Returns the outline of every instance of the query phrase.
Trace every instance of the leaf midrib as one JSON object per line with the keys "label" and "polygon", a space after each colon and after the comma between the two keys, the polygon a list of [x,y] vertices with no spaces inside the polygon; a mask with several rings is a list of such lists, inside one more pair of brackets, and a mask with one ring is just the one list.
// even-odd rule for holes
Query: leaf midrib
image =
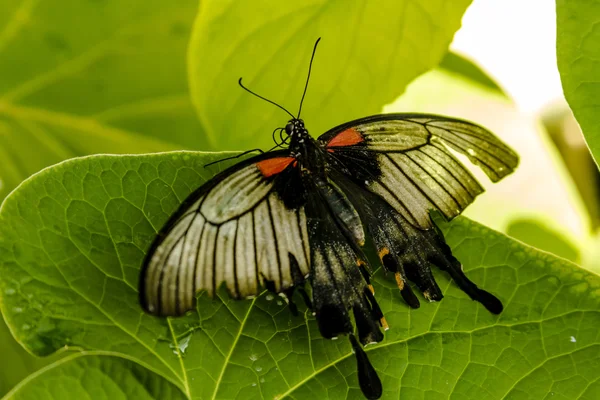
{"label": "leaf midrib", "polygon": [[237,333],[229,351],[224,361],[222,368],[215,384],[215,388],[213,393],[212,400],[215,400],[221,383],[226,369],[229,364],[229,361],[232,355],[236,348],[237,343],[243,332],[246,323],[255,303],[257,296],[252,301],[242,321],[241,321],[239,329]]}

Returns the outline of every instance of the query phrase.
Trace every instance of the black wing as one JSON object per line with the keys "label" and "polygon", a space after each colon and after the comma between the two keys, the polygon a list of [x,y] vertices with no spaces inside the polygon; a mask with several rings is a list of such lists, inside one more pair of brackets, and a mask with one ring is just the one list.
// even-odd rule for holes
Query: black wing
{"label": "black wing", "polygon": [[518,164],[518,155],[490,132],[470,122],[446,117],[423,114],[382,114],[350,122],[332,129],[321,136],[318,141],[329,151],[334,166],[362,186],[384,198],[388,203],[414,225],[424,228],[432,227],[428,210],[437,209],[449,219],[457,215],[484,190],[467,169],[449,152],[451,148],[465,155],[483,170],[492,181],[496,182],[512,172]]}
{"label": "black wing", "polygon": [[313,186],[307,188],[306,216],[308,229],[310,236],[311,280],[314,310],[318,326],[323,337],[334,338],[341,334],[348,334],[357,359],[359,384],[366,397],[370,399],[381,398],[382,390],[381,382],[363,350],[354,337],[355,327],[357,331],[360,343],[364,345],[381,341],[383,337],[380,327],[387,328],[387,324],[374,296],[372,287],[369,283],[368,261],[361,249],[364,239],[363,227],[357,211],[341,188],[333,182],[322,177],[316,177],[306,183]]}
{"label": "black wing", "polygon": [[[231,295],[237,299],[257,295],[264,286],[278,293],[303,281],[309,272],[309,252],[305,210],[301,204],[303,190],[297,165],[287,151],[277,151],[247,159],[220,173],[189,196],[158,234],[145,257],[140,278],[140,301],[147,312],[157,315],[179,315],[195,307],[195,293],[204,289],[212,296],[223,282]],[[300,192],[298,196],[288,195],[286,205],[279,194],[288,190]]]}
{"label": "black wing", "polygon": [[411,307],[419,307],[419,302],[406,280],[414,281],[428,300],[440,300],[443,296],[429,268],[432,263],[449,273],[457,283],[471,298],[480,302],[494,314],[503,310],[500,301],[489,293],[479,288],[464,275],[461,265],[452,254],[443,237],[433,224],[429,216],[430,209],[439,209],[448,219],[457,215],[484,190],[469,172],[449,151],[447,146],[464,154],[473,162],[482,168],[492,181],[497,181],[513,171],[518,163],[518,156],[490,132],[470,122],[438,116],[417,114],[390,114],[368,117],[339,126],[322,135],[318,140],[330,155],[330,176],[356,207],[361,220],[377,248],[381,262],[386,270],[393,272],[403,297]]}

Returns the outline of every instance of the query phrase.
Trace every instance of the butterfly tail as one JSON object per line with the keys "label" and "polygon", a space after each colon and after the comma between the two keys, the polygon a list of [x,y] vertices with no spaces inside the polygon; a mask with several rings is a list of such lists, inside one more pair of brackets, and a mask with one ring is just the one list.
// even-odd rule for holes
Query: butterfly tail
{"label": "butterfly tail", "polygon": [[357,365],[359,384],[363,393],[367,399],[371,400],[371,399],[375,400],[380,398],[382,394],[382,384],[380,379],[368,358],[363,348],[357,341],[354,335],[350,335],[349,338],[357,361]]}

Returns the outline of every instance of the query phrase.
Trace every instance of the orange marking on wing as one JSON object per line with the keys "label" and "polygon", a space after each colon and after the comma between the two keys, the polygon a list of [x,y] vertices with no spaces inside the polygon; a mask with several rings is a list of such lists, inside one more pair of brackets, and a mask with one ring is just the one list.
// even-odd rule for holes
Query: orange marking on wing
{"label": "orange marking on wing", "polygon": [[402,292],[403,288],[404,290],[405,284],[404,280],[399,272],[396,272],[395,275],[395,279],[398,287]]}
{"label": "orange marking on wing", "polygon": [[267,178],[282,172],[287,166],[296,159],[293,157],[275,157],[277,158],[265,159],[267,160],[260,161],[255,164],[262,174]]}
{"label": "orange marking on wing", "polygon": [[385,331],[389,330],[389,326],[385,317],[383,317],[380,319],[380,323],[383,328]]}
{"label": "orange marking on wing", "polygon": [[331,139],[327,145],[327,147],[338,147],[349,146],[357,144],[362,142],[365,140],[360,132],[353,128],[349,128],[341,132]]}

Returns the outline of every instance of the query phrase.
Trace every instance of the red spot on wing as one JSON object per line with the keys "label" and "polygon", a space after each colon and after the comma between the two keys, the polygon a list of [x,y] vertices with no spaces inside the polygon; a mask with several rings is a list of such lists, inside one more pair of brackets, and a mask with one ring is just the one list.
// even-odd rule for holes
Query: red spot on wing
{"label": "red spot on wing", "polygon": [[326,147],[339,147],[355,145],[364,141],[364,138],[360,132],[353,128],[349,128],[341,132],[332,138],[328,143]]}
{"label": "red spot on wing", "polygon": [[293,157],[278,157],[274,158],[268,159],[260,161],[255,164],[262,174],[267,178],[280,173],[291,163],[296,159]]}

